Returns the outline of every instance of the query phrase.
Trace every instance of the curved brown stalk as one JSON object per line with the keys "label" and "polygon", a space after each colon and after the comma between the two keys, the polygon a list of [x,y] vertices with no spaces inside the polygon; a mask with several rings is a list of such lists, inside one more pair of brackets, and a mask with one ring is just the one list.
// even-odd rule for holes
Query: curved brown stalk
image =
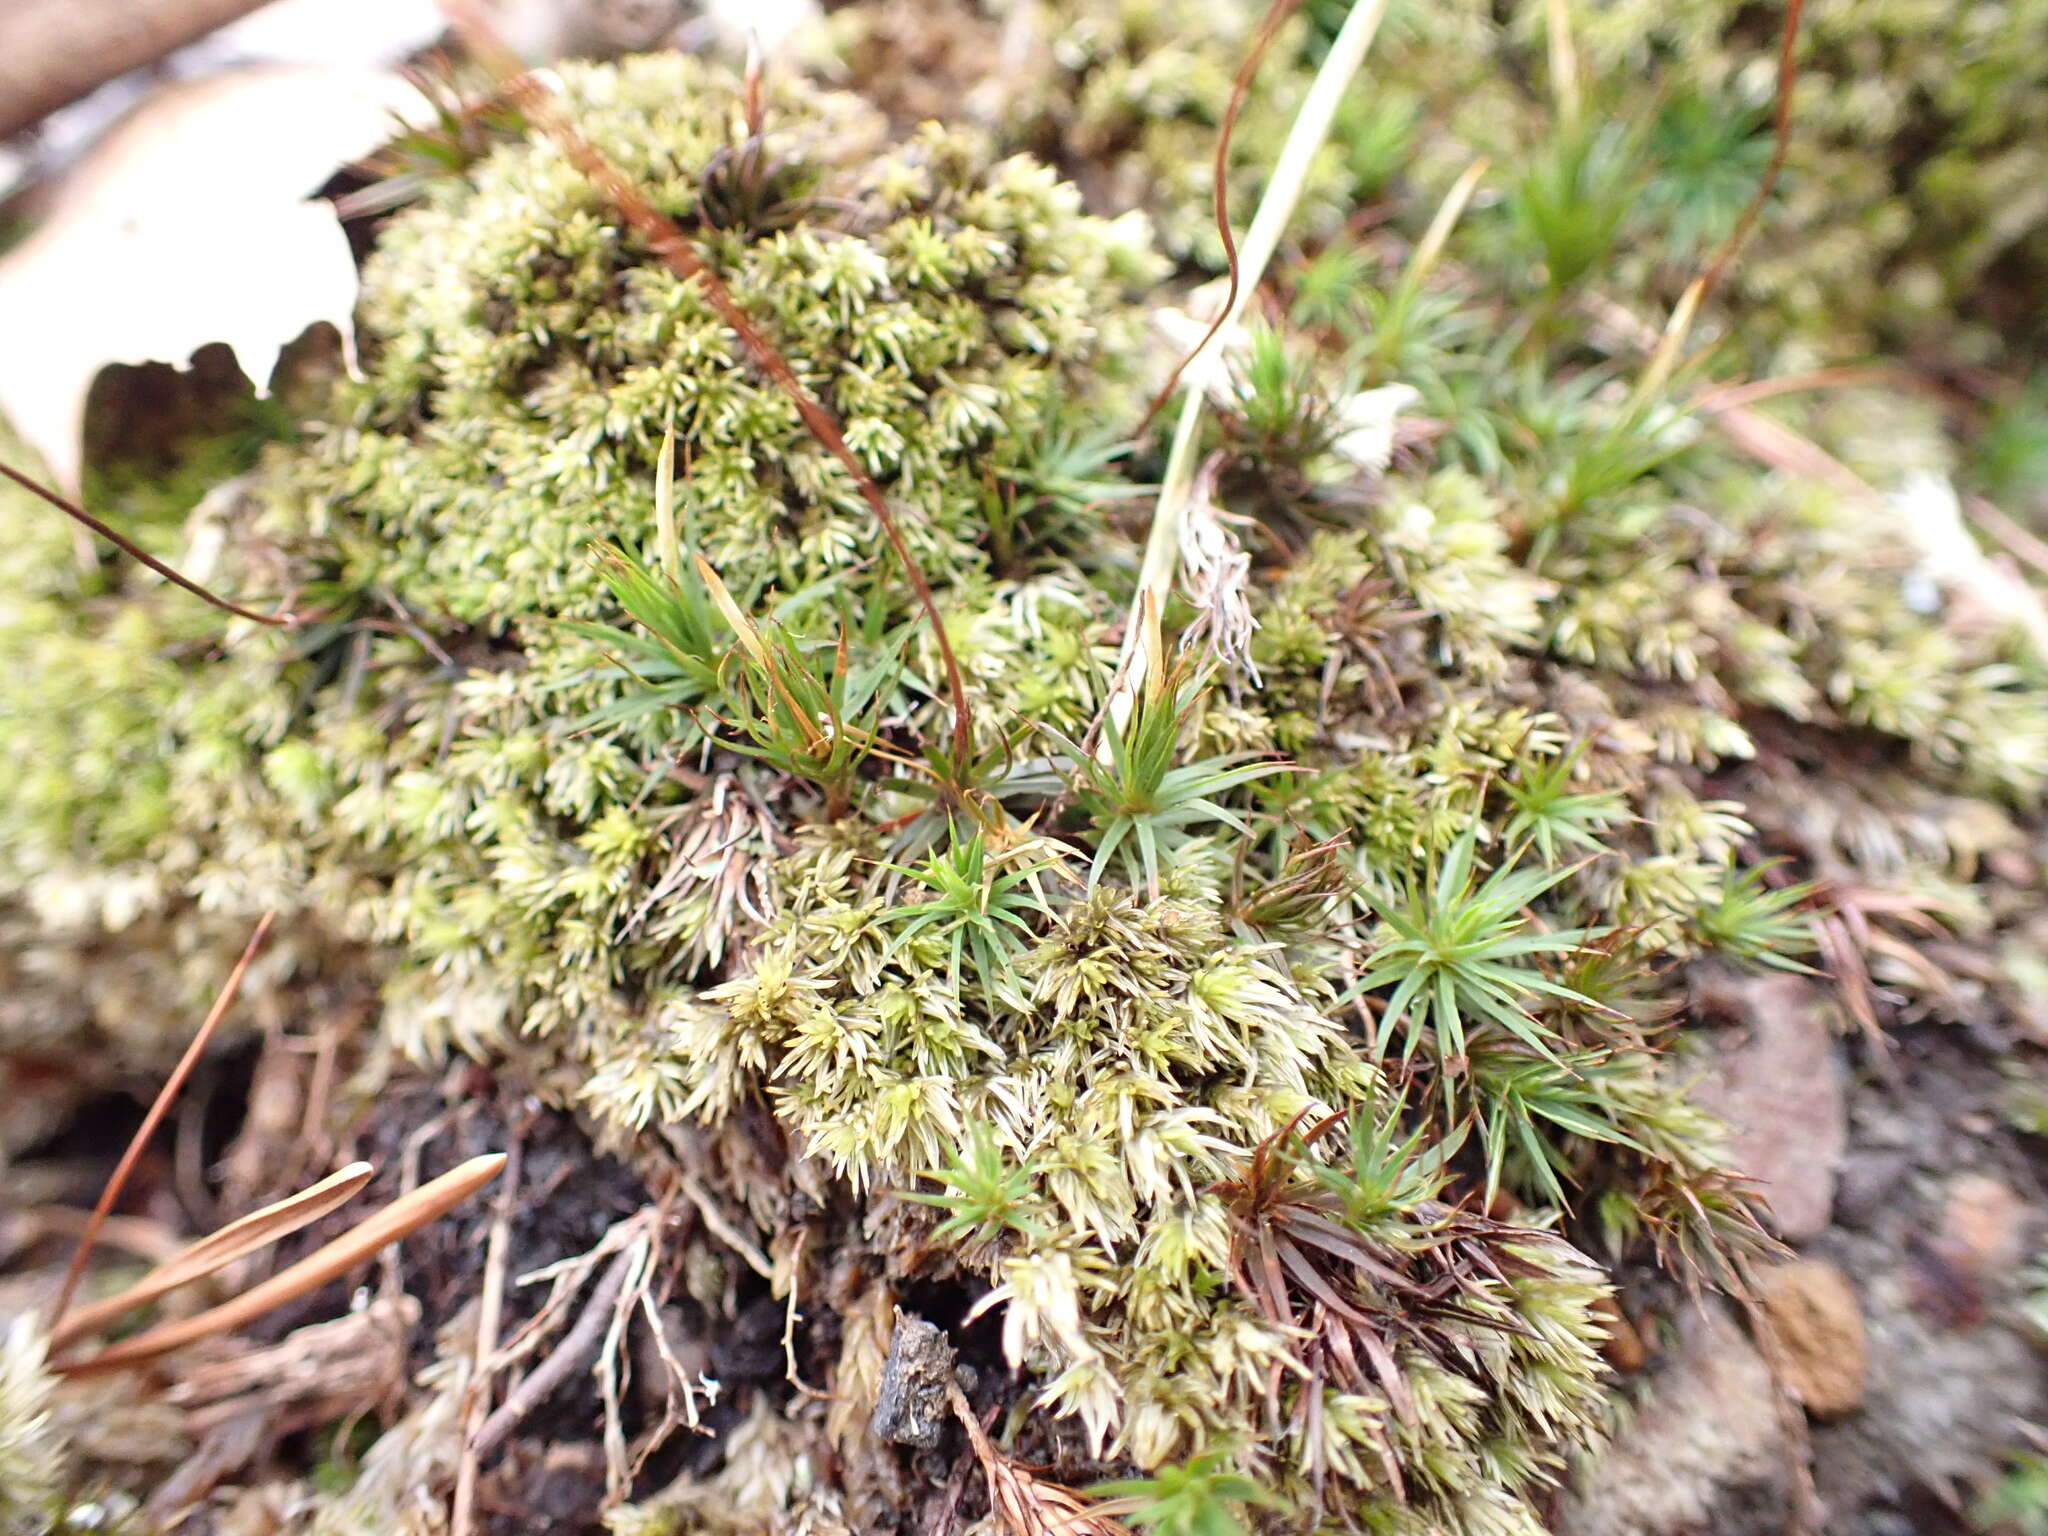
{"label": "curved brown stalk", "polygon": [[271,627],[292,628],[299,622],[296,614],[267,615],[251,610],[219,596],[154,557],[106,523],[63,496],[9,465],[0,462],[0,474],[52,505],[157,574],[221,611]]}
{"label": "curved brown stalk", "polygon": [[1702,300],[1713,291],[1752,232],[1776,184],[1788,154],[1792,122],[1793,96],[1798,74],[1797,45],[1805,0],[1788,0],[1781,38],[1774,122],[1774,149],[1759,187],[1702,278],[1700,296]]}
{"label": "curved brown stalk", "polygon": [[1297,9],[1301,0],[1273,0],[1266,18],[1238,72],[1219,130],[1213,162],[1213,204],[1216,227],[1226,256],[1228,286],[1224,302],[1202,337],[1183,357],[1148,406],[1133,436],[1141,437],[1175,391],[1186,368],[1205,350],[1236,309],[1241,285],[1240,262],[1228,215],[1227,158],[1234,131],[1251,83],[1281,24]]}

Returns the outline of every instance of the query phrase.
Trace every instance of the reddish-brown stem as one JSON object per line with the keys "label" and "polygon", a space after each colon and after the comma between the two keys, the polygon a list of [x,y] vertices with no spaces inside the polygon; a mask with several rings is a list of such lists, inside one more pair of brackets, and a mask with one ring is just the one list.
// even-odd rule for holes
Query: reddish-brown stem
{"label": "reddish-brown stem", "polygon": [[1779,177],[1788,154],[1792,122],[1793,97],[1798,73],[1797,50],[1804,0],[1787,0],[1781,40],[1774,120],[1774,148],[1761,182],[1738,222],[1720,248],[1702,280],[1700,302],[1712,292],[1752,232]]}
{"label": "reddish-brown stem", "polygon": [[756,363],[788,395],[808,430],[844,466],[883,530],[929,622],[944,665],[954,710],[953,747],[963,762],[971,750],[971,710],[964,679],[931,588],[879,486],[851,450],[832,414],[805,389],[788,361],[758,328],[679,226],[650,203],[640,190],[560,113],[549,90],[523,69],[466,0],[444,0],[444,9],[473,52],[503,83],[505,95],[555,138],[569,159],[598,189],[659,260],[682,280],[696,279],[713,310],[736,333]]}
{"label": "reddish-brown stem", "polygon": [[1226,258],[1228,286],[1226,296],[1216,316],[1196,346],[1182,358],[1146,410],[1135,435],[1142,436],[1174,392],[1186,368],[1205,349],[1235,310],[1241,283],[1240,264],[1228,214],[1228,152],[1238,118],[1255,74],[1280,26],[1298,6],[1301,0],[1273,0],[1266,18],[1238,72],[1219,130],[1212,168],[1214,217]]}
{"label": "reddish-brown stem", "polygon": [[292,627],[298,622],[296,615],[266,615],[250,610],[217,595],[158,560],[101,520],[34,479],[4,463],[0,463],[0,474],[41,498],[167,580],[198,597],[216,609],[269,626]]}
{"label": "reddish-brown stem", "polygon": [[102,1192],[69,1265],[49,1319],[50,1329],[56,1330],[70,1304],[100,1230],[141,1155],[185,1083],[238,992],[247,971],[274,921],[274,912],[264,913],[199,1029],[147,1113]]}

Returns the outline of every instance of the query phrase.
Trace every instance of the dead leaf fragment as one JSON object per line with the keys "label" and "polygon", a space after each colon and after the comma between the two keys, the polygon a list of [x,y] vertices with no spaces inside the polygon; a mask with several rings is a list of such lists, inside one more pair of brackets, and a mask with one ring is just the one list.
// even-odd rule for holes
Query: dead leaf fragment
{"label": "dead leaf fragment", "polygon": [[69,492],[78,490],[85,401],[96,375],[107,363],[184,362],[208,342],[224,342],[261,390],[281,349],[319,320],[335,325],[350,356],[357,275],[349,245],[330,205],[310,197],[342,164],[368,155],[391,134],[394,114],[418,113],[420,98],[400,77],[381,71],[282,66],[242,70],[167,86],[119,122],[64,180],[44,222],[0,263],[0,408]]}

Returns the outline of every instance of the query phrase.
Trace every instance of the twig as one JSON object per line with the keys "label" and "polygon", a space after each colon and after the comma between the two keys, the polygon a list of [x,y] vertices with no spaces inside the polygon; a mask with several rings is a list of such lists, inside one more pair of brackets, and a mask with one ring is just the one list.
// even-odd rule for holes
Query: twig
{"label": "twig", "polygon": [[880,488],[850,448],[832,414],[805,389],[789,362],[757,327],[678,225],[652,205],[639,189],[568,121],[545,86],[523,67],[483,21],[472,0],[443,0],[443,10],[474,53],[500,79],[505,96],[554,137],[571,162],[590,180],[670,271],[685,281],[698,280],[707,302],[793,403],[807,428],[847,471],[884,532],[927,619],[944,666],[954,711],[953,748],[958,761],[968,758],[972,741],[971,706],[962,672],[930,586]]}
{"label": "twig", "polygon": [[[699,1374],[695,1384],[676,1356],[650,1286],[644,1282],[638,1289],[638,1300],[654,1350],[668,1376],[664,1392],[664,1410],[661,1422],[643,1435],[629,1472],[628,1482],[637,1479],[649,1458],[681,1427],[704,1431],[697,1401],[701,1391],[707,1404],[716,1403],[717,1386]],[[646,1238],[650,1256],[648,1271],[653,1273],[660,1235],[668,1225],[667,1200],[656,1210]]]}
{"label": "twig", "polygon": [[[274,912],[264,913],[195,1036],[157,1096],[104,1188],[65,1275],[50,1316],[50,1329],[55,1332],[63,1320],[92,1251],[100,1227],[121,1194],[137,1162],[205,1050],[211,1038],[235,998],[246,973],[274,921]],[[0,472],[15,473],[0,464]]]}
{"label": "twig", "polygon": [[1134,436],[1142,436],[1174,392],[1189,364],[1205,351],[1237,307],[1241,288],[1241,272],[1238,252],[1228,214],[1227,158],[1234,131],[1251,83],[1280,26],[1298,7],[1301,0],[1274,0],[1238,72],[1218,133],[1213,163],[1213,207],[1216,227],[1226,259],[1228,285],[1224,304],[1196,346],[1182,358],[1146,410]]}
{"label": "twig", "polygon": [[774,1281],[774,1266],[758,1245],[742,1234],[717,1206],[710,1194],[692,1174],[684,1173],[679,1177],[679,1186],[695,1207],[708,1230],[747,1262],[763,1279]]}
{"label": "twig", "polygon": [[636,1243],[620,1252],[595,1286],[585,1310],[552,1353],[512,1391],[469,1443],[468,1454],[481,1461],[499,1446],[525,1416],[556,1389],[590,1355],[610,1326],[609,1316],[641,1251]]}
{"label": "twig", "polygon": [[1798,73],[1797,50],[1804,0],[1787,0],[1781,39],[1774,121],[1774,148],[1763,177],[1753,197],[1701,279],[1701,300],[1712,292],[1752,232],[1776,184],[1788,154],[1791,134],[1793,99]]}
{"label": "twig", "polygon": [[2010,554],[2043,573],[2048,575],[2048,544],[2032,533],[1990,502],[1980,497],[1965,497],[1964,506],[1968,518],[1994,539]]}
{"label": "twig", "polygon": [[606,1459],[607,1507],[623,1500],[630,1488],[631,1474],[623,1425],[621,1364],[624,1357],[627,1331],[636,1301],[645,1297],[655,1263],[654,1230],[650,1230],[621,1256],[630,1261],[621,1288],[608,1304],[609,1316],[596,1366],[601,1401],[604,1408],[602,1439]]}
{"label": "twig", "polygon": [[84,1378],[145,1362],[197,1340],[238,1327],[357,1268],[383,1248],[444,1215],[495,1177],[507,1161],[501,1152],[473,1158],[368,1217],[350,1231],[303,1260],[218,1307],[116,1344],[81,1362],[54,1365],[56,1372]]}
{"label": "twig", "polygon": [[511,1214],[519,1183],[523,1142],[515,1132],[507,1156],[507,1176],[498,1191],[488,1241],[473,1360],[472,1395],[465,1418],[465,1438],[451,1505],[450,1536],[469,1536],[473,1523],[479,1460],[473,1445],[488,1412],[489,1388],[484,1366],[497,1347],[509,1257]]}
{"label": "twig", "polygon": [[785,1379],[803,1397],[817,1401],[829,1401],[830,1395],[811,1386],[803,1380],[795,1355],[794,1338],[796,1325],[804,1315],[799,1311],[803,1252],[808,1236],[808,1228],[799,1228],[790,1268],[790,1290],[786,1305],[784,1326],[781,1341],[785,1359]]}
{"label": "twig", "polygon": [[0,474],[49,503],[154,572],[217,609],[270,627],[295,628],[301,621],[299,614],[267,615],[256,612],[217,595],[151,555],[109,525],[58,493],[5,463],[0,463]]}

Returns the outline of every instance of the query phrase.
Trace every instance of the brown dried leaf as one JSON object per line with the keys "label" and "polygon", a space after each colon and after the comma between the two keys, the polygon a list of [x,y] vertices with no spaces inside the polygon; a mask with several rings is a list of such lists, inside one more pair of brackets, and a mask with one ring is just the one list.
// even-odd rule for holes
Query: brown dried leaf
{"label": "brown dried leaf", "polygon": [[225,342],[261,390],[280,350],[318,320],[335,325],[349,349],[358,276],[348,242],[329,204],[308,200],[340,165],[367,154],[390,135],[393,113],[418,110],[419,98],[398,76],[378,71],[283,66],[243,70],[164,87],[118,124],[62,182],[47,219],[0,264],[0,407],[69,493],[79,488],[85,402],[95,377],[108,362],[181,364],[208,342]]}

